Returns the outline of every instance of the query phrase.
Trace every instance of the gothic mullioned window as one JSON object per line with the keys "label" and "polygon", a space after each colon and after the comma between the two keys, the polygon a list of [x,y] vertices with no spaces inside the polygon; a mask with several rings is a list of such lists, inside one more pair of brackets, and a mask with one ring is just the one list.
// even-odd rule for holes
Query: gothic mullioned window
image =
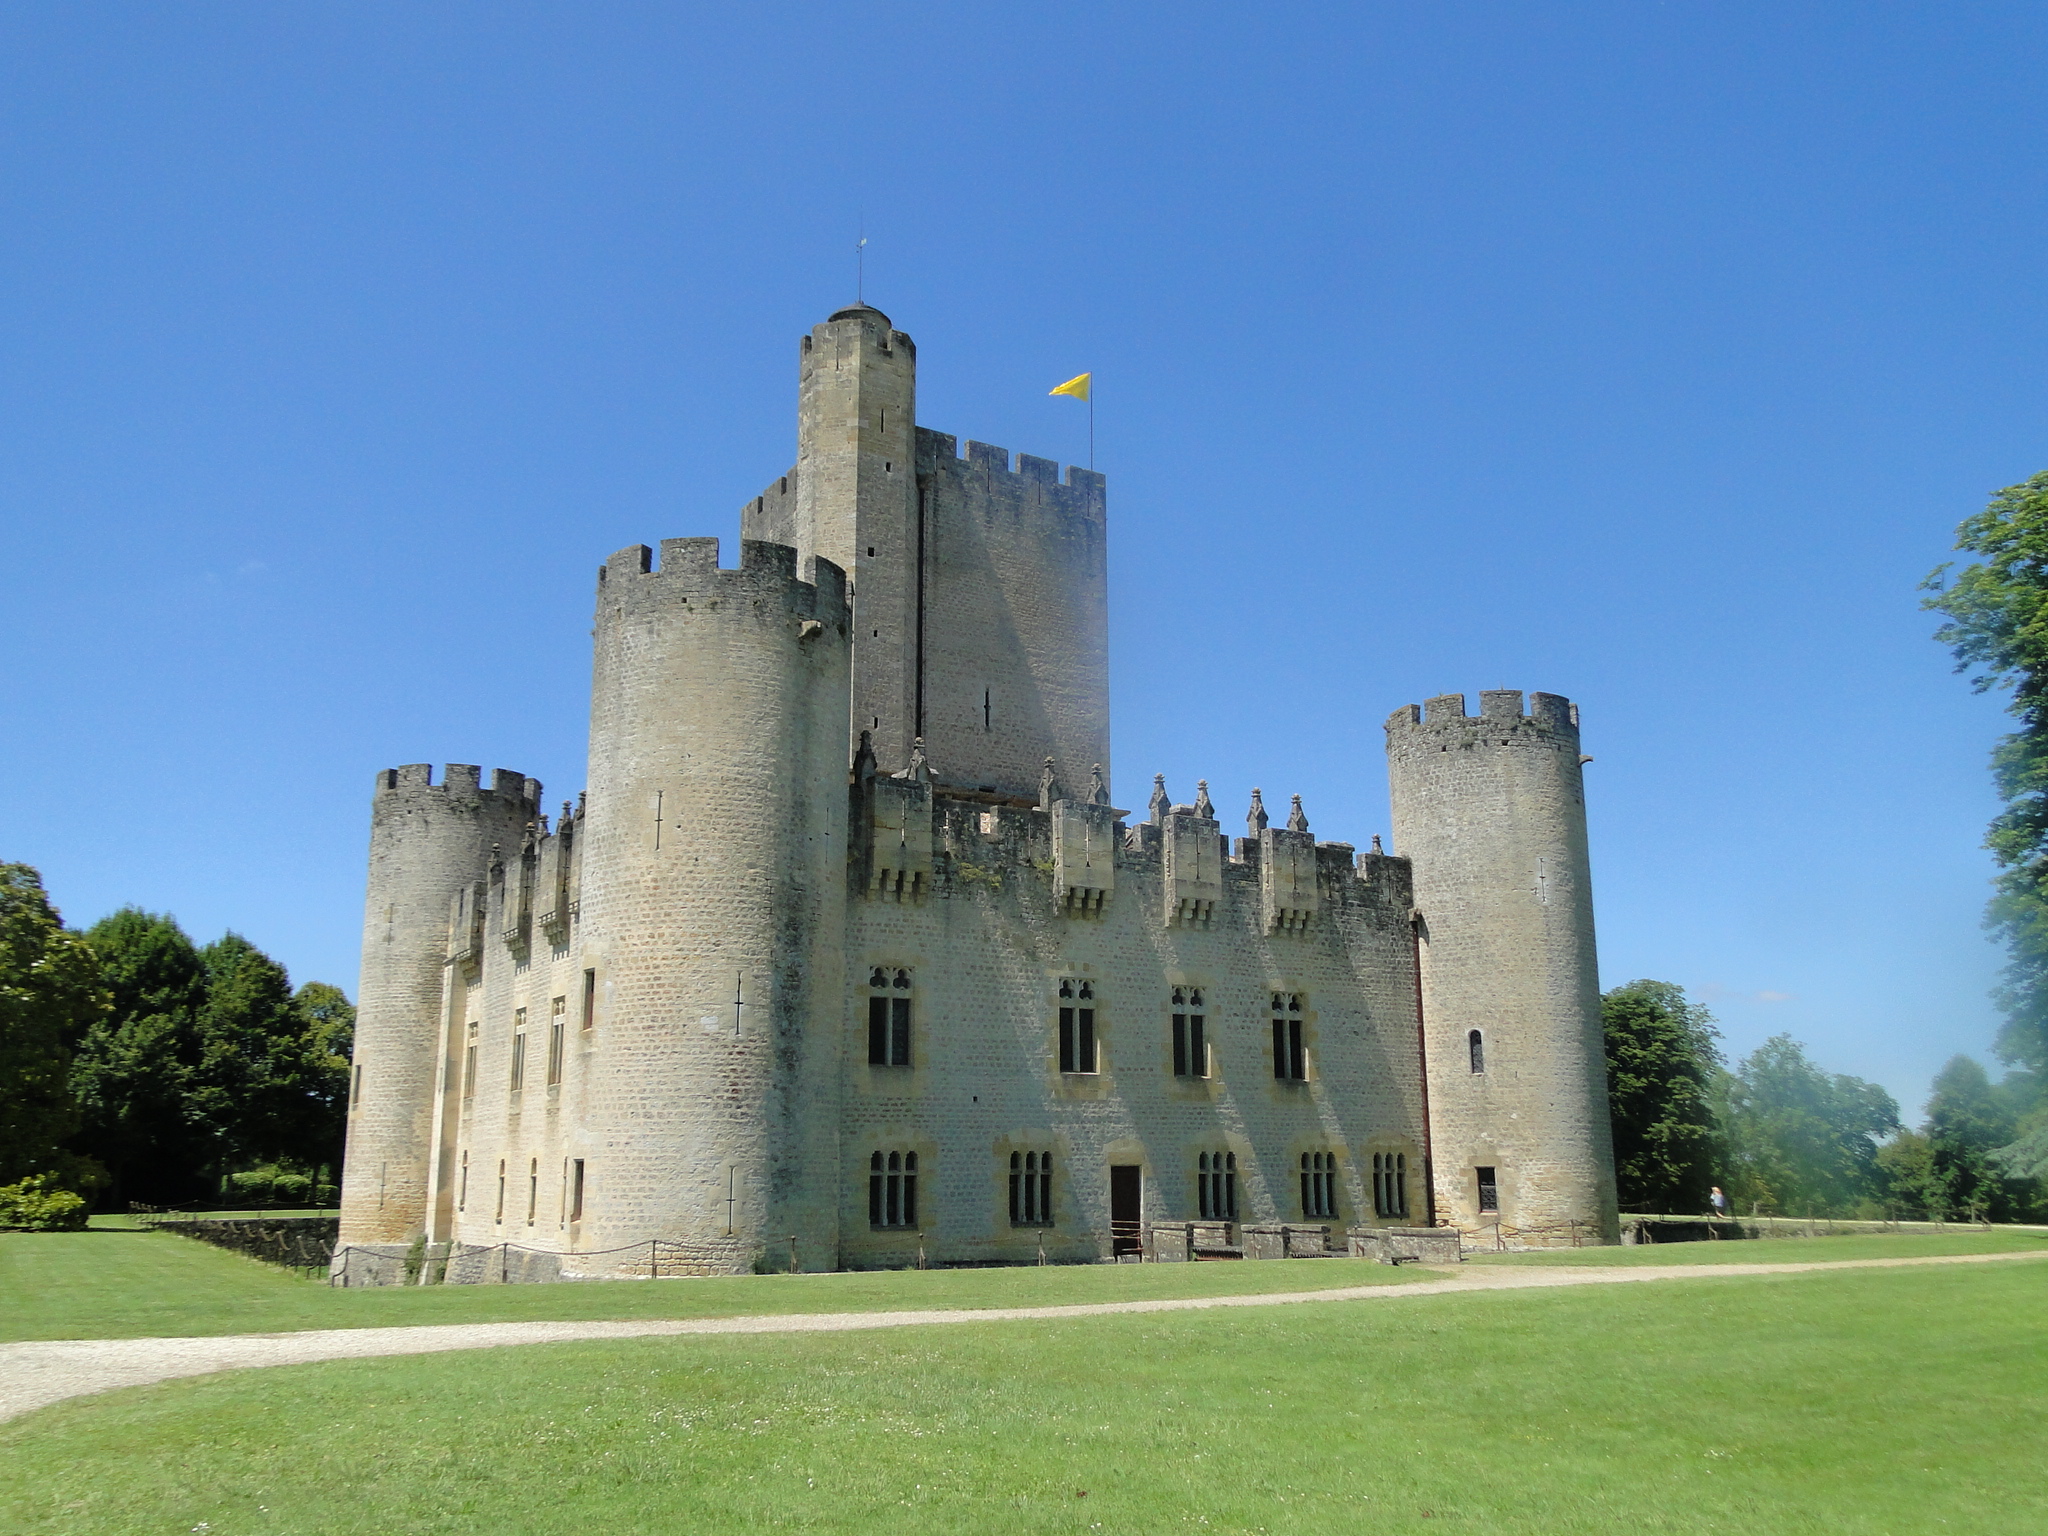
{"label": "gothic mullioned window", "polygon": [[1303,998],[1301,994],[1276,992],[1271,994],[1271,1016],[1274,1078],[1283,1081],[1304,1081],[1307,1075],[1303,1033]]}
{"label": "gothic mullioned window", "polygon": [[1171,993],[1171,1014],[1173,1070],[1177,1077],[1207,1077],[1209,1073],[1209,1058],[1205,1027],[1206,1015],[1203,991],[1195,987],[1174,987]]}
{"label": "gothic mullioned window", "polygon": [[869,1225],[878,1228],[908,1228],[917,1225],[918,1154],[913,1151],[876,1151],[871,1155],[869,1169]]}
{"label": "gothic mullioned window", "polygon": [[1375,1153],[1373,1157],[1374,1212],[1381,1217],[1405,1217],[1408,1213],[1406,1154],[1394,1153]]}
{"label": "gothic mullioned window", "polygon": [[1009,1159],[1009,1205],[1010,1221],[1013,1226],[1044,1227],[1053,1225],[1053,1153],[1033,1152],[1011,1152]]}
{"label": "gothic mullioned window", "polygon": [[1097,1016],[1094,987],[1090,978],[1062,978],[1059,985],[1058,1036],[1060,1071],[1065,1074],[1093,1074],[1098,1071]]}
{"label": "gothic mullioned window", "polygon": [[1302,1153],[1300,1161],[1301,1203],[1303,1215],[1308,1218],[1331,1218],[1337,1214],[1337,1168],[1334,1154],[1324,1152]]}
{"label": "gothic mullioned window", "polygon": [[1237,1161],[1234,1152],[1220,1151],[1199,1153],[1197,1168],[1198,1213],[1201,1220],[1232,1222],[1238,1220]]}
{"label": "gothic mullioned window", "polygon": [[912,978],[907,968],[873,967],[869,978],[868,1015],[868,1063],[874,1066],[911,1066]]}

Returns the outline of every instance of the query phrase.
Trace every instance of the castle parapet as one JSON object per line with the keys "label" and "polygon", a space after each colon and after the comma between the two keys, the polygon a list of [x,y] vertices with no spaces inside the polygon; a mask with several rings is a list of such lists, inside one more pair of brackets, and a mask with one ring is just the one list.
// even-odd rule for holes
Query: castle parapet
{"label": "castle parapet", "polygon": [[849,617],[845,572],[823,556],[808,557],[799,576],[797,551],[788,545],[748,539],[741,540],[741,565],[735,570],[719,566],[720,542],[716,537],[666,539],[661,542],[658,568],[649,545],[631,545],[612,554],[598,572],[600,594],[633,607],[705,605],[746,600],[760,607],[773,603],[781,613],[845,630]]}

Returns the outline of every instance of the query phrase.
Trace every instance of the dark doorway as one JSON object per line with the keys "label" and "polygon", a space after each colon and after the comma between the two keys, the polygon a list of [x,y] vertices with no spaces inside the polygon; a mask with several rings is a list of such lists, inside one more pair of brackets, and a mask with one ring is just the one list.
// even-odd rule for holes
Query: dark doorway
{"label": "dark doorway", "polygon": [[1113,1254],[1118,1257],[1143,1254],[1142,1225],[1142,1168],[1137,1165],[1112,1165],[1110,1169],[1110,1193]]}

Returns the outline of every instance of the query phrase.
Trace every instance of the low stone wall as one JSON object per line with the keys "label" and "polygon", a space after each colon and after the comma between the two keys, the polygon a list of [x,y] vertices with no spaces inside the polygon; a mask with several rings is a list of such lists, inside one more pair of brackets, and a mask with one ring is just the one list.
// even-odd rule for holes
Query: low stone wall
{"label": "low stone wall", "polygon": [[1377,1227],[1354,1229],[1348,1234],[1350,1252],[1355,1257],[1371,1258],[1382,1263],[1416,1262],[1446,1264],[1462,1262],[1462,1235],[1457,1228],[1422,1228]]}
{"label": "low stone wall", "polygon": [[155,1229],[175,1232],[268,1262],[295,1268],[323,1268],[329,1265],[338,1237],[339,1217],[309,1217],[287,1218],[254,1217],[231,1219],[157,1219],[150,1223]]}

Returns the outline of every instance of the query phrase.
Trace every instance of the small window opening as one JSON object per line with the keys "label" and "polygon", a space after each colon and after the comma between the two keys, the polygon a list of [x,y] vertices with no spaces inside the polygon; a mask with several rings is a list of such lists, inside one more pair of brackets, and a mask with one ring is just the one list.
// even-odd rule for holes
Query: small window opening
{"label": "small window opening", "polygon": [[1323,1152],[1301,1154],[1300,1163],[1301,1201],[1304,1216],[1308,1218],[1330,1218],[1336,1216],[1336,1160],[1334,1154]]}
{"label": "small window opening", "polygon": [[1209,1056],[1205,1025],[1204,1003],[1201,988],[1176,988],[1171,993],[1171,1037],[1174,1075],[1181,1077],[1203,1078],[1209,1076]]}
{"label": "small window opening", "polygon": [[350,1109],[354,1111],[360,1098],[362,1089],[362,1065],[354,1065],[353,1074]]}
{"label": "small window opening", "polygon": [[557,997],[552,1000],[547,1069],[547,1081],[549,1086],[558,1086],[562,1082],[565,1050],[566,1012],[566,997]]}
{"label": "small window opening", "polygon": [[526,1218],[526,1225],[534,1226],[537,1209],[538,1167],[537,1158],[530,1160],[529,1179],[529,1195]]}
{"label": "small window opening", "polygon": [[585,1160],[573,1159],[570,1164],[570,1186],[568,1220],[572,1223],[579,1222],[583,1218],[585,1186]]}
{"label": "small window opening", "polygon": [[876,553],[876,548],[872,546],[868,546],[866,553],[869,558],[875,557]]}
{"label": "small window opening", "polygon": [[1472,1074],[1482,1074],[1486,1071],[1484,1042],[1482,1032],[1475,1028],[1468,1033],[1468,1050],[1470,1070]]}
{"label": "small window opening", "polygon": [[497,1197],[494,1219],[495,1223],[502,1225],[504,1217],[507,1175],[507,1164],[502,1158],[498,1163]]}
{"label": "small window opening", "polygon": [[1052,1180],[1053,1158],[1050,1152],[1014,1152],[1010,1155],[1009,1184],[1010,1219],[1013,1226],[1047,1227],[1052,1225]]}
{"label": "small window opening", "polygon": [[467,1026],[461,1092],[462,1098],[466,1101],[473,1099],[479,1052],[479,1024],[471,1021]]}
{"label": "small window opening", "polygon": [[1198,1210],[1201,1220],[1235,1222],[1238,1217],[1236,1157],[1231,1151],[1199,1154],[1197,1174]]}
{"label": "small window opening", "polygon": [[876,1150],[870,1157],[869,1198],[870,1225],[879,1228],[908,1228],[917,1225],[917,1181],[918,1157],[914,1151],[884,1153]]}
{"label": "small window opening", "polygon": [[1478,1209],[1484,1213],[1498,1213],[1499,1201],[1496,1168],[1487,1166],[1476,1168],[1478,1199]]}
{"label": "small window opening", "polygon": [[1092,981],[1084,978],[1063,978],[1058,992],[1061,1000],[1058,1013],[1060,1071],[1065,1074],[1085,1075],[1098,1073],[1097,1024]]}
{"label": "small window opening", "polygon": [[1304,1081],[1306,1077],[1306,1062],[1303,1036],[1302,1001],[1300,994],[1273,993],[1271,1001],[1274,1078],[1283,1081]]}
{"label": "small window opening", "polygon": [[985,690],[983,704],[983,724],[985,733],[992,730],[992,690]]}
{"label": "small window opening", "polygon": [[515,1010],[509,1085],[510,1091],[519,1093],[523,1088],[526,1048],[526,1009]]}
{"label": "small window opening", "polygon": [[458,1189],[458,1211],[465,1210],[469,1167],[469,1155],[466,1149],[461,1153]]}
{"label": "small window opening", "polygon": [[596,974],[595,969],[586,969],[583,973],[583,985],[581,1015],[581,1030],[588,1031],[594,1027],[595,1006],[597,993]]}

